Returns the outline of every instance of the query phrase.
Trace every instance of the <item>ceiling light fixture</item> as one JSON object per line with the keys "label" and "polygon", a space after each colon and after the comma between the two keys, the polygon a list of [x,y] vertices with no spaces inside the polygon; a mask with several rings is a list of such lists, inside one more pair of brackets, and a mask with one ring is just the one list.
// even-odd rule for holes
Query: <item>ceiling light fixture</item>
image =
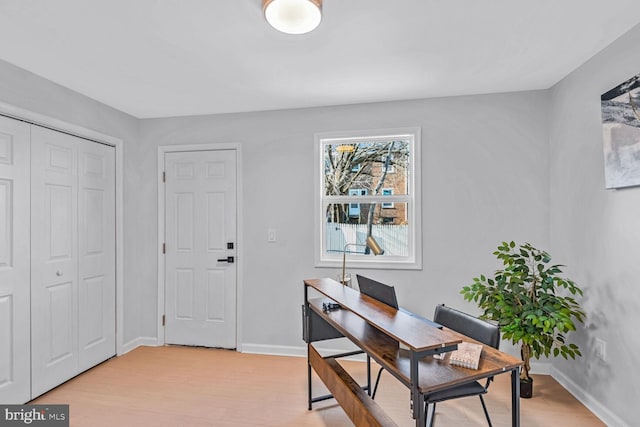
{"label": "ceiling light fixture", "polygon": [[263,0],[263,10],[266,19],[271,26],[279,31],[289,34],[302,34],[307,33],[313,30],[319,25],[322,18],[322,0]]}

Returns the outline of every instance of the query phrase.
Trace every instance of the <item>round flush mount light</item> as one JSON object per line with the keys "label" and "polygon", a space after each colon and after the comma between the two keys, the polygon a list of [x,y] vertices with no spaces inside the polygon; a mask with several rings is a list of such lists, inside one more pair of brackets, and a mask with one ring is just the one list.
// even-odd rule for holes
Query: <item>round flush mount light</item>
{"label": "round flush mount light", "polygon": [[313,30],[319,25],[322,18],[322,0],[263,0],[263,10],[266,19],[271,26],[279,31],[289,34],[302,34],[307,33]]}

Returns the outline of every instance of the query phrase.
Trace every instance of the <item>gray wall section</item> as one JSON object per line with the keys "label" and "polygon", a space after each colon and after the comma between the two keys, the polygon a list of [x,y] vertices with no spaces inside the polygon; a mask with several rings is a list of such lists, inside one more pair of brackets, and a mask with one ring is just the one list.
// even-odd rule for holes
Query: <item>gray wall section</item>
{"label": "gray wall section", "polygon": [[[480,272],[490,273],[497,265],[491,253],[503,239],[527,240],[544,246],[548,245],[548,195],[547,92],[523,93],[461,97],[335,107],[197,117],[146,120],[142,122],[140,147],[136,161],[141,183],[138,192],[139,210],[135,212],[136,232],[145,234],[141,242],[153,245],[156,240],[146,238],[155,232],[156,200],[155,165],[151,161],[160,145],[235,142],[241,143],[243,152],[243,207],[244,247],[243,342],[254,345],[301,347],[300,304],[302,300],[302,278],[335,277],[339,269],[315,269],[313,246],[314,229],[313,190],[314,134],[319,132],[413,126],[422,127],[422,175],[423,223],[424,267],[422,271],[390,270],[373,270],[366,273],[396,285],[401,303],[408,308],[430,316],[436,304],[442,302],[467,308],[458,291]],[[146,256],[147,250],[128,254],[146,272],[156,267],[155,259]],[[141,292],[152,302],[156,296],[155,282],[148,281]],[[155,325],[153,317],[145,316],[143,323],[147,334],[154,332]],[[278,243],[267,243],[267,228],[277,228]]]}
{"label": "gray wall section", "polygon": [[[124,342],[157,336],[157,147],[162,145],[235,142],[242,144],[244,259],[242,342],[259,347],[300,347],[300,310],[303,277],[335,276],[338,269],[317,269],[313,263],[313,186],[314,134],[319,132],[416,126],[422,127],[423,269],[419,271],[360,271],[396,285],[401,305],[429,317],[437,303],[444,302],[473,312],[476,308],[464,302],[457,291],[475,275],[492,272],[498,265],[491,253],[501,240],[527,241],[550,250],[556,261],[569,265],[566,271],[586,290],[587,326],[571,336],[581,345],[584,355],[577,363],[554,360],[558,375],[587,394],[587,399],[612,417],[613,423],[632,425],[632,404],[639,399],[638,386],[633,381],[635,351],[640,347],[634,328],[640,296],[633,284],[640,273],[637,218],[640,208],[639,189],[604,190],[599,94],[640,71],[640,59],[635,53],[640,41],[638,26],[548,91],[525,92],[282,111],[144,120],[139,120],[15,67],[0,60],[0,101],[124,139],[125,317]],[[601,363],[592,356],[595,337],[607,340],[607,364]],[[279,240],[274,244],[266,241],[266,229],[277,228]]]}
{"label": "gray wall section", "polygon": [[[579,364],[557,359],[554,366],[565,376],[590,394],[596,405],[601,405],[617,416],[609,424],[637,425],[637,403],[640,399],[637,369],[640,338],[636,321],[640,321],[640,292],[637,287],[640,274],[640,187],[617,190],[605,190],[600,101],[601,94],[640,72],[640,58],[637,54],[640,43],[640,25],[630,31],[566,78],[553,88],[550,115],[551,216],[550,225],[551,246],[557,259],[571,267],[567,270],[585,292],[584,304],[588,315],[586,327],[571,335],[584,351]],[[596,338],[604,340],[607,345],[605,363],[594,356],[594,342]]]}
{"label": "gray wall section", "polygon": [[24,70],[4,61],[0,60],[0,101],[28,110],[84,127],[128,141],[135,141],[139,124],[137,119],[120,111]]}

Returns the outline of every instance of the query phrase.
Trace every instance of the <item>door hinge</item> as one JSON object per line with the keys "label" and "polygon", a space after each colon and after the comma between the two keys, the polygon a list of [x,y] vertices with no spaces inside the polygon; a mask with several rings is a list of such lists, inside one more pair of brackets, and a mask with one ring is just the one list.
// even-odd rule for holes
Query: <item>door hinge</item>
{"label": "door hinge", "polygon": [[162,248],[162,253],[165,254],[166,254],[166,243],[163,243]]}
{"label": "door hinge", "polygon": [[164,170],[162,173],[162,182],[165,183],[166,181],[166,173]]}
{"label": "door hinge", "polygon": [[162,326],[165,326],[166,319],[166,315],[163,314],[162,317]]}

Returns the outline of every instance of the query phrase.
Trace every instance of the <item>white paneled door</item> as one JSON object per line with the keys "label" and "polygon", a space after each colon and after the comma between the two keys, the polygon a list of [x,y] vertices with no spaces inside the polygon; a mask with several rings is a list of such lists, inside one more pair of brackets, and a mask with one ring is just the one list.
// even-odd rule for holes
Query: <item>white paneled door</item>
{"label": "white paneled door", "polygon": [[30,400],[30,281],[29,258],[29,143],[30,125],[0,116],[0,402],[8,404],[19,404]]}
{"label": "white paneled door", "polygon": [[32,396],[36,396],[78,374],[78,293],[77,202],[77,142],[74,137],[39,127],[32,127],[32,288]]}
{"label": "white paneled door", "polygon": [[31,151],[31,303],[32,397],[37,396],[88,368],[115,354],[115,286],[114,157],[113,148],[40,127],[32,126]]}
{"label": "white paneled door", "polygon": [[165,343],[176,344],[228,348],[236,348],[236,211],[237,187],[235,150],[214,150],[208,151],[165,152],[165,270]]}
{"label": "white paneled door", "polygon": [[79,318],[79,362],[80,372],[88,369],[116,354],[115,317],[116,313],[115,254],[115,154],[114,147],[79,139],[78,152],[79,169],[78,206],[78,246],[79,268],[78,286]]}

